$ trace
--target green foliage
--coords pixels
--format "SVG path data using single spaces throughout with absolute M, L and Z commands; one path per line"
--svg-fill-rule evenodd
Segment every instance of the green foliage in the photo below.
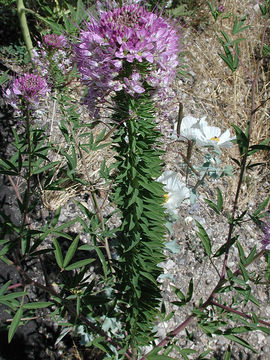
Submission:
M 196 220 L 196 224 L 199 230 L 197 233 L 197 234 L 202 242 L 205 252 L 208 257 L 211 257 L 212 252 L 211 247 L 211 241 L 207 233 L 201 224 L 197 221 Z
M 126 325 L 127 335 L 124 342 L 136 347 L 148 344 L 151 338 L 152 328 L 161 295 L 158 286 L 157 279 L 162 270 L 157 266 L 165 258 L 161 251 L 164 247 L 165 219 L 163 206 L 164 192 L 161 184 L 153 180 L 159 176 L 162 164 L 160 159 L 161 151 L 153 147 L 160 135 L 155 128 L 153 105 L 147 94 L 142 96 L 137 100 L 120 92 L 115 98 L 116 108 L 113 119 L 120 124 L 113 136 L 115 144 L 114 148 L 117 153 L 115 166 L 117 170 L 117 174 L 114 180 L 115 185 L 111 197 L 121 212 L 122 225 L 117 234 L 118 240 L 117 253 L 120 259 L 115 263 L 116 276 L 117 280 L 116 285 L 117 295 L 122 313 L 122 320 Z M 125 125 L 121 124 L 125 120 Z
M 211 209 L 215 211 L 219 216 L 221 212 L 223 207 L 223 199 L 222 194 L 220 189 L 218 187 L 217 191 L 218 195 L 217 196 L 217 204 L 208 199 L 204 199 L 205 201 Z

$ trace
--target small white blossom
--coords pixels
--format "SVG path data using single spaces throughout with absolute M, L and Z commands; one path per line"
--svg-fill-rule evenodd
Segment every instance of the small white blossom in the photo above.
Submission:
M 175 214 L 177 213 L 176 209 L 185 199 L 189 197 L 189 190 L 183 182 L 181 182 L 176 173 L 172 171 L 165 171 L 157 180 L 165 185 L 164 188 L 165 193 L 166 191 L 165 197 L 165 201 L 164 205 L 166 209 L 170 212 Z
M 227 148 L 232 147 L 233 143 L 231 141 L 235 139 L 235 137 L 231 138 L 230 135 L 230 131 L 226 130 L 222 135 L 221 133 L 221 129 L 217 127 L 213 126 L 209 126 L 206 120 L 206 115 L 200 119 L 190 116 L 186 116 L 181 120 L 180 133 L 180 137 L 177 137 L 177 121 L 174 125 L 174 131 L 172 135 L 173 140 L 177 138 L 181 140 L 191 140 L 196 141 L 197 146 L 217 146 L 223 148 Z
M 175 139 L 177 138 L 181 140 L 196 140 L 196 139 L 199 135 L 200 130 L 199 127 L 199 119 L 196 118 L 191 116 L 186 116 L 181 120 L 180 131 L 180 137 L 177 136 L 177 121 L 174 125 L 174 131 L 171 138 Z
M 204 116 L 200 121 L 199 124 L 200 133 L 199 131 L 198 135 L 196 139 L 196 142 L 198 146 L 212 146 L 216 147 L 217 146 L 223 148 L 229 148 L 233 146 L 232 140 L 236 139 L 234 138 L 236 137 L 231 138 L 230 136 L 230 132 L 231 131 L 227 130 L 222 134 L 221 133 L 221 129 L 217 127 L 213 126 L 209 126 Z

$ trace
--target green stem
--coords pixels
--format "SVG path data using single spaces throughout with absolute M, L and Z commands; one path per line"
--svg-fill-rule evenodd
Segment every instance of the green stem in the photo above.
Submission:
M 25 43 L 27 50 L 30 56 L 31 61 L 33 56 L 32 52 L 33 48 L 31 37 L 27 21 L 25 13 L 25 9 L 24 5 L 23 0 L 17 0 L 17 9 L 20 25 Z
M 24 228 L 26 224 L 29 205 L 30 199 L 30 191 L 31 193 L 30 184 L 31 180 L 32 154 L 31 133 L 30 115 L 28 110 L 27 109 L 26 120 L 26 130 L 27 148 L 28 162 L 27 166 L 26 183 L 26 187 L 25 200 L 23 206 L 23 216 L 21 225 L 20 230 L 20 238 L 22 254 L 24 255 L 28 244 L 24 245 L 23 240 L 23 236 Z

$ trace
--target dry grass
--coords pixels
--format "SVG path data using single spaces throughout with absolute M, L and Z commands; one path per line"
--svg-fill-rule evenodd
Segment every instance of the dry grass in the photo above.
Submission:
M 258 53 L 263 27 L 263 22 L 261 16 L 253 8 L 251 4 L 247 8 L 248 1 L 238 1 L 228 0 L 223 2 L 227 12 L 237 14 L 240 18 L 247 13 L 248 17 L 245 23 L 251 27 L 240 34 L 232 36 L 231 31 L 234 18 L 224 19 L 214 24 L 212 19 L 209 19 L 209 23 L 203 32 L 199 32 L 193 29 L 189 29 L 185 36 L 186 42 L 186 57 L 187 63 L 194 74 L 192 88 L 189 83 L 182 85 L 179 91 L 186 94 L 183 99 L 184 106 L 189 106 L 188 102 L 195 103 L 195 110 L 199 116 L 208 115 L 211 123 L 226 129 L 233 123 L 243 128 L 249 119 L 251 110 L 251 80 L 254 76 L 256 65 L 257 67 Z M 241 65 L 233 75 L 218 54 L 223 52 L 222 47 L 217 38 L 220 29 L 222 29 L 229 35 L 230 39 L 234 39 L 245 36 L 246 40 L 240 43 Z M 270 135 L 269 108 L 269 103 L 265 103 L 256 114 L 254 125 L 254 130 L 252 136 L 252 143 L 257 143 L 263 140 Z M 269 68 L 265 62 L 265 67 L 261 66 L 260 71 L 260 78 L 255 99 L 255 104 L 259 105 L 270 96 L 269 86 L 270 78 Z
M 233 23 L 233 17 L 215 22 L 211 16 L 203 31 L 192 28 L 184 29 L 183 34 L 185 45 L 186 62 L 190 67 L 192 78 L 187 81 L 183 80 L 178 87 L 179 98 L 184 107 L 184 116 L 190 114 L 199 117 L 206 115 L 210 124 L 218 126 L 223 130 L 230 128 L 232 123 L 244 130 L 251 114 L 251 83 L 256 70 L 264 24 L 260 12 L 256 11 L 250 1 L 243 1 L 227 0 L 222 2 L 226 9 L 227 13 L 237 14 L 239 18 L 247 14 L 247 19 L 245 25 L 250 25 L 250 28 L 236 35 L 230 35 Z M 256 197 L 259 188 L 267 195 L 269 190 L 262 188 L 261 184 L 269 182 L 269 153 L 259 152 L 252 157 L 252 162 L 264 162 L 263 167 L 255 169 L 252 173 L 246 174 L 239 206 L 246 206 L 252 198 Z M 240 66 L 236 72 L 232 73 L 220 57 L 218 53 L 223 53 L 223 49 L 217 37 L 222 37 L 220 33 L 221 29 L 226 32 L 231 40 L 244 37 L 246 39 L 240 43 Z M 266 101 L 256 113 L 251 138 L 251 144 L 256 144 L 270 137 L 270 124 L 269 117 L 270 101 Z M 255 96 L 255 105 L 259 106 L 270 97 L 270 76 L 269 63 L 265 60 L 259 70 L 259 79 Z M 229 204 L 232 200 L 232 196 L 235 192 L 237 184 L 237 176 L 228 178 L 228 184 L 226 198 Z M 231 157 L 239 158 L 237 146 L 224 152 L 222 161 L 229 163 Z M 207 3 L 200 9 L 204 14 L 209 12 Z M 269 43 L 270 31 L 266 31 L 265 44 Z

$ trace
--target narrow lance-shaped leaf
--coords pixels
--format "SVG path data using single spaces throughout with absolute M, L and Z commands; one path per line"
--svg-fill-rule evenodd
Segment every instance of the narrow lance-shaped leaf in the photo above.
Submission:
M 210 238 L 209 238 L 207 233 L 201 224 L 197 221 L 196 220 L 196 224 L 199 230 L 197 233 L 197 234 L 201 240 L 206 253 L 209 258 L 211 255 L 211 243 Z
M 54 304 L 53 302 L 34 302 L 32 303 L 28 303 L 23 305 L 23 308 L 26 309 L 36 309 L 45 308 Z
M 190 279 L 187 295 L 186 300 L 188 303 L 191 299 L 193 294 L 193 280 L 191 277 L 191 281 Z
M 217 189 L 217 205 L 219 210 L 221 211 L 223 207 L 223 199 L 221 190 L 218 188 Z
M 257 353 L 257 351 L 246 341 L 234 335 L 230 334 L 226 335 L 227 334 L 223 335 L 228 339 L 233 341 L 251 350 L 252 352 Z
M 230 346 L 228 346 L 227 351 L 226 351 L 224 360 L 230 360 L 231 358 L 231 350 Z
M 22 317 L 23 313 L 23 309 L 20 307 L 17 311 L 13 319 L 8 332 L 8 343 L 10 343 L 18 327 Z
M 7 289 L 9 286 L 11 282 L 11 280 L 10 280 L 7 282 L 1 287 L 0 292 L 0 296 L 4 294 L 7 290 Z
M 76 251 L 78 245 L 79 239 L 79 234 L 72 242 L 67 252 L 63 263 L 63 267 L 65 268 L 69 263 L 73 257 Z
M 262 211 L 263 210 L 265 209 L 268 204 L 270 200 L 270 196 L 268 197 L 259 205 L 257 209 L 253 214 L 253 216 L 258 216 Z
M 78 261 L 66 267 L 65 266 L 65 270 L 69 271 L 72 270 L 79 268 L 83 266 L 85 266 L 93 262 L 94 261 L 96 260 L 94 259 L 85 259 Z
M 59 244 L 57 240 L 58 239 L 53 239 L 53 243 L 55 247 L 55 252 L 54 250 L 56 260 L 58 265 L 62 270 L 63 267 L 63 257 L 61 249 Z

